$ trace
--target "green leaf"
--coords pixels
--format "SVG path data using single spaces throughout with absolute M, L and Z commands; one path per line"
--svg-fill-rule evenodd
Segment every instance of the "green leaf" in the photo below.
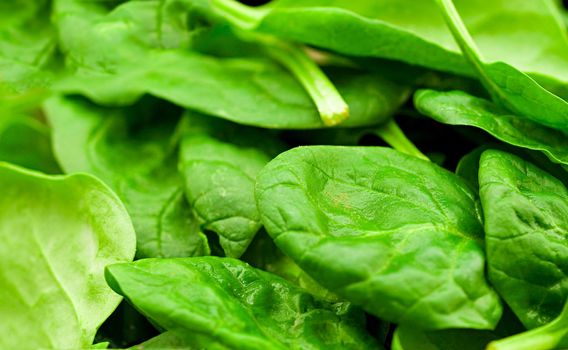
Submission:
M 568 133 L 568 103 L 561 98 L 546 90 L 530 77 L 504 62 L 485 63 L 480 52 L 457 11 L 452 0 L 436 0 L 456 41 L 467 59 L 473 66 L 480 80 L 488 91 L 495 102 L 522 117 L 527 118 L 543 125 L 561 130 Z M 546 1 L 546 5 L 553 10 L 551 1 Z M 567 57 L 567 51 L 562 54 Z M 564 42 L 568 43 L 565 37 Z
M 107 268 L 106 276 L 109 284 L 114 290 L 125 297 L 145 314 L 166 329 L 207 336 L 229 348 L 250 349 L 379 349 L 378 345 L 364 330 L 363 315 L 352 310 L 350 306 L 344 303 L 333 304 L 316 299 L 285 280 L 271 274 L 253 268 L 241 261 L 229 258 L 200 257 L 180 259 L 148 259 L 129 264 L 114 265 Z
M 565 243 L 568 233 L 568 190 L 560 181 L 533 165 L 513 155 L 500 151 L 490 150 L 483 153 L 480 163 L 479 179 L 481 200 L 484 211 L 487 255 L 490 280 L 503 298 L 527 328 L 532 328 L 548 323 L 558 315 L 568 296 L 568 277 L 565 272 L 568 268 L 568 247 Z
M 144 58 L 145 64 L 130 64 L 115 74 L 78 75 L 60 83 L 56 89 L 66 94 L 81 94 L 102 105 L 123 106 L 132 104 L 146 93 L 172 102 L 186 108 L 242 124 L 268 128 L 303 129 L 324 127 L 315 106 L 300 84 L 280 66 L 267 60 L 250 58 L 234 58 L 220 59 L 184 51 L 151 52 Z M 375 74 L 344 68 L 335 68 L 327 71 L 350 107 L 350 117 L 340 125 L 347 127 L 380 124 L 389 118 L 408 96 L 408 90 Z
M 31 169 L 54 174 L 61 172 L 55 160 L 51 150 L 50 131 L 48 127 L 33 116 L 27 115 L 20 115 L 6 118 L 0 116 L 0 160 L 22 166 Z
M 254 10 L 248 17 L 248 26 L 258 32 L 275 35 L 279 37 L 328 49 L 347 55 L 380 57 L 398 60 L 447 72 L 470 75 L 474 73 L 462 56 L 436 5 L 434 0 L 416 1 L 380 0 L 275 0 L 265 7 Z M 557 11 L 548 0 L 537 0 L 528 2 L 524 0 L 478 0 L 474 1 L 460 0 L 455 3 L 488 62 L 503 61 L 545 83 L 556 86 L 568 83 L 568 43 L 565 30 L 556 19 Z
M 299 267 L 296 263 L 282 252 L 274 243 L 271 237 L 267 234 L 265 230 L 261 230 L 252 242 L 241 259 L 255 267 L 279 276 L 304 289 L 311 294 L 321 299 L 329 301 L 337 301 L 341 300 L 337 295 L 324 288 Z
M 478 173 L 479 171 L 479 161 L 481 154 L 487 149 L 484 147 L 478 147 L 461 158 L 456 168 L 456 174 L 464 179 L 472 185 L 474 189 L 479 189 Z
M 47 173 L 62 173 L 52 153 L 51 149 L 49 128 L 45 123 L 39 110 L 42 102 L 47 96 L 47 92 L 42 89 L 35 89 L 20 93 L 2 92 L 0 86 L 0 160 Z
M 469 350 L 484 350 L 488 344 L 492 341 L 521 332 L 525 330 L 509 309 L 505 308 L 504 313 L 495 330 L 490 330 L 455 329 L 432 331 L 425 331 L 417 328 L 404 325 L 397 327 L 393 336 L 392 345 L 392 350 L 446 350 L 450 349 Z
M 541 350 L 564 349 L 568 346 L 568 302 L 558 317 L 551 322 L 538 328 L 533 329 L 513 336 L 490 343 L 486 350 Z
M 52 79 L 52 75 L 49 71 L 52 65 L 56 48 L 56 39 L 55 32 L 50 21 L 50 0 L 21 0 L 2 2 L 0 6 L 0 85 L 12 91 L 24 91 L 34 87 L 47 85 Z
M 128 349 L 131 350 L 144 350 L 148 349 L 165 350 L 175 349 L 192 350 L 200 350 L 204 349 L 211 350 L 229 350 L 231 349 L 223 345 L 210 336 L 195 333 L 189 334 L 183 331 L 168 331 Z
M 415 349 L 426 350 L 444 350 L 449 349 L 472 350 L 484 350 L 486 345 L 492 341 L 498 339 L 496 335 L 489 331 L 472 330 L 462 329 L 425 332 L 419 329 L 401 326 L 395 331 L 392 350 L 411 350 Z
M 155 328 L 148 320 L 124 300 L 105 321 L 98 330 L 95 339 L 95 343 L 108 343 L 110 349 L 122 349 L 145 340 L 149 339 L 149 337 L 158 333 Z
M 381 318 L 396 323 L 410 323 L 426 329 L 438 329 L 460 327 L 487 329 L 494 327 L 501 314 L 500 300 L 484 278 L 483 231 L 475 194 L 465 182 L 455 175 L 429 162 L 385 148 L 345 147 L 302 147 L 283 153 L 265 167 L 258 176 L 256 194 L 263 224 L 280 249 L 323 286 Z
M 543 152 L 552 162 L 558 163 L 568 166 L 568 139 L 564 133 L 538 124 L 532 121 L 516 116 L 486 100 L 472 96 L 460 91 L 441 92 L 430 90 L 420 90 L 415 94 L 414 101 L 416 107 L 421 113 L 434 119 L 439 122 L 452 125 L 461 125 L 477 127 L 484 130 L 493 136 L 502 141 L 515 146 Z
M 135 250 L 135 234 L 126 210 L 115 194 L 98 180 L 88 175 L 48 176 L 4 163 L 0 163 L 0 186 L 3 192 L 0 201 L 0 284 L 0 349 L 29 349 L 48 348 L 55 349 L 88 348 L 92 343 L 97 329 L 116 307 L 121 299 L 106 285 L 103 275 L 103 268 L 109 264 L 132 261 Z
M 181 257 L 208 254 L 209 250 L 205 237 L 200 231 L 198 225 L 184 196 L 182 179 L 178 176 L 176 166 L 177 156 L 173 150 L 171 138 L 177 123 L 177 118 L 168 118 L 167 111 L 153 100 L 147 100 L 140 104 L 131 108 L 103 108 L 83 100 L 61 97 L 52 97 L 45 104 L 46 113 L 53 130 L 53 142 L 55 154 L 65 172 L 87 172 L 99 177 L 115 190 L 126 206 L 132 218 L 137 234 L 137 257 Z
M 221 246 L 227 256 L 237 258 L 241 256 L 248 246 L 261 226 L 259 213 L 256 207 L 254 195 L 254 186 L 257 173 L 274 157 L 285 148 L 275 137 L 265 130 L 247 127 L 210 117 L 186 113 L 180 152 L 180 161 L 178 166 L 185 182 L 185 191 L 188 201 L 202 228 L 215 232 L 219 235 Z
M 165 99 L 183 107 L 243 124 L 271 128 L 319 128 L 324 126 L 314 103 L 302 86 L 289 72 L 275 62 L 260 57 L 236 58 L 217 58 L 184 49 L 187 41 L 172 24 L 168 30 L 163 29 L 161 23 L 152 18 L 162 18 L 165 24 L 172 23 L 167 16 L 159 16 L 160 12 L 151 14 L 161 8 L 158 1 L 140 2 L 128 2 L 106 15 L 103 9 L 89 11 L 87 6 L 95 6 L 92 2 L 84 3 L 59 0 L 60 6 L 57 22 L 61 31 L 65 33 L 61 43 L 66 54 L 68 67 L 75 70 L 75 74 L 58 83 L 56 89 L 65 94 L 81 94 L 100 104 L 110 106 L 124 106 L 132 104 L 146 94 Z M 341 126 L 352 126 L 380 124 L 389 118 L 408 97 L 408 88 L 383 78 L 378 74 L 343 68 L 325 70 L 349 106 L 351 118 Z M 157 34 L 172 33 L 173 38 L 166 41 Z M 148 18 L 145 23 L 136 18 Z

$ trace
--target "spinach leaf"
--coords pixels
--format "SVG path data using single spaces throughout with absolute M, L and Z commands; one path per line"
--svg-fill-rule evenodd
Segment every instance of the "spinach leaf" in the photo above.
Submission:
M 402 61 L 452 73 L 473 75 L 474 71 L 468 66 L 437 8 L 434 0 L 416 1 L 380 0 L 304 0 L 274 0 L 268 5 L 258 9 L 247 8 L 239 11 L 241 19 L 253 30 L 291 40 L 306 43 L 348 55 L 381 57 Z M 548 0 L 525 1 L 521 0 L 479 0 L 475 1 L 460 0 L 455 3 L 488 61 L 505 61 L 521 71 L 526 72 L 541 82 L 558 86 L 568 82 L 568 43 L 565 37 L 565 31 L 554 17 L 559 14 Z
M 252 242 L 241 259 L 255 267 L 279 276 L 304 289 L 311 294 L 321 299 L 329 301 L 339 301 L 340 299 L 337 295 L 324 288 L 299 267 L 294 261 L 283 253 L 274 243 L 265 230 L 261 230 Z
M 479 188 L 478 174 L 479 172 L 479 160 L 482 153 L 487 149 L 484 147 L 478 147 L 472 151 L 461 158 L 456 168 L 456 174 L 464 179 L 471 184 L 474 188 L 478 190 Z
M 436 0 L 439 5 L 453 35 L 465 56 L 475 69 L 477 75 L 496 103 L 510 110 L 521 117 L 525 117 L 543 125 L 561 130 L 568 133 L 568 103 L 564 100 L 543 88 L 531 78 L 508 64 L 503 62 L 496 62 L 489 64 L 484 63 L 480 52 L 465 26 L 454 5 L 452 0 Z M 548 7 L 552 7 L 551 2 L 547 2 Z M 566 56 L 568 50 L 563 54 Z
M 540 350 L 563 349 L 568 346 L 568 302 L 559 316 L 551 322 L 538 328 L 490 343 L 487 350 Z
M 131 104 L 147 93 L 170 101 L 183 107 L 242 124 L 268 128 L 300 129 L 309 128 L 320 128 L 324 126 L 310 98 L 290 74 L 276 64 L 265 59 L 239 58 L 218 59 L 193 52 L 177 51 L 153 52 L 145 57 L 146 65 L 129 65 L 116 74 L 103 74 L 92 76 L 75 76 L 58 84 L 58 90 L 66 94 L 81 94 L 102 105 L 122 106 Z M 338 68 L 327 71 L 350 107 L 350 117 L 340 125 L 346 127 L 379 124 L 387 120 L 408 97 L 408 90 L 381 77 L 377 74 L 368 73 L 362 74 L 349 68 Z
M 410 350 L 414 349 L 427 350 L 443 350 L 450 349 L 473 350 L 484 350 L 487 344 L 499 338 L 490 331 L 472 330 L 460 329 L 425 332 L 419 329 L 401 326 L 396 331 L 394 336 L 392 350 Z
M 186 113 L 181 144 L 179 167 L 185 182 L 185 193 L 192 209 L 203 228 L 217 233 L 220 238 L 220 245 L 228 257 L 240 257 L 261 227 L 260 218 L 254 198 L 254 186 L 257 173 L 285 147 L 276 138 L 265 130 L 243 126 L 193 113 Z
M 107 264 L 132 261 L 135 249 L 135 234 L 126 210 L 113 192 L 98 180 L 88 175 L 48 176 L 4 163 L 0 163 L 0 186 L 2 190 L 0 201 L 0 286 L 0 349 L 83 348 L 91 346 L 96 330 L 118 305 L 120 298 L 105 284 L 103 270 Z
M 52 153 L 50 142 L 50 129 L 45 123 L 39 110 L 40 105 L 47 95 L 46 91 L 42 89 L 32 89 L 22 93 L 16 93 L 5 91 L 0 93 L 0 160 L 47 173 L 61 173 Z
M 190 332 L 209 337 L 229 348 L 250 349 L 322 349 L 378 349 L 378 345 L 362 328 L 363 321 L 362 316 L 345 303 L 332 304 L 316 299 L 283 279 L 263 271 L 257 270 L 242 262 L 231 258 L 200 257 L 180 259 L 145 259 L 134 263 L 109 266 L 106 273 L 107 282 L 116 292 L 124 296 L 145 314 L 167 330 Z
M 480 195 L 483 207 L 485 222 L 487 256 L 490 279 L 500 294 L 527 328 L 532 328 L 548 323 L 558 315 L 568 296 L 568 279 L 565 272 L 568 268 L 568 247 L 565 243 L 568 232 L 568 190 L 560 181 L 530 163 L 510 154 L 494 150 L 488 150 L 481 155 L 479 175 Z
M 4 118 L 0 116 L 0 160 L 47 173 L 57 174 L 61 172 L 55 160 L 51 150 L 50 131 L 48 127 L 33 116 L 25 115 L 19 115 Z
M 449 330 L 426 331 L 417 328 L 404 325 L 400 325 L 396 330 L 393 336 L 392 347 L 393 350 L 411 350 L 415 349 L 426 350 L 445 350 L 449 349 L 472 350 L 484 350 L 488 344 L 492 341 L 521 332 L 525 330 L 522 326 L 519 321 L 508 308 L 504 308 L 503 316 L 494 330 L 448 329 Z
M 272 61 L 261 57 L 219 58 L 185 50 L 191 33 L 179 32 L 174 21 L 168 21 L 168 16 L 153 16 L 171 24 L 171 30 L 161 29 L 158 23 L 147 29 L 134 18 L 151 18 L 151 5 L 159 9 L 159 2 L 151 1 L 149 5 L 139 5 L 146 2 L 129 2 L 119 7 L 105 16 L 105 10 L 87 11 L 92 4 L 64 0 L 57 22 L 61 31 L 67 33 L 62 40 L 67 59 L 67 66 L 74 70 L 74 74 L 58 83 L 56 89 L 63 94 L 81 94 L 102 105 L 115 106 L 124 106 L 132 104 L 146 94 L 166 99 L 183 107 L 243 124 L 271 128 L 318 128 L 324 125 L 313 102 L 302 86 L 284 68 Z M 346 68 L 337 68 L 326 71 L 349 106 L 350 117 L 342 126 L 353 126 L 379 124 L 387 120 L 408 97 L 408 88 L 374 74 Z M 173 38 L 149 41 L 143 37 L 155 38 L 162 32 L 171 33 Z M 76 28 L 84 28 L 84 32 L 79 32 Z M 117 50 L 107 50 L 108 46 Z
M 208 254 L 209 250 L 205 236 L 200 232 L 199 227 L 184 196 L 182 181 L 176 170 L 177 155 L 171 138 L 177 123 L 177 118 L 168 118 L 163 107 L 151 99 L 146 102 L 132 108 L 103 108 L 83 100 L 63 97 L 51 97 L 45 104 L 45 110 L 53 130 L 53 142 L 55 154 L 65 172 L 87 172 L 99 177 L 115 190 L 126 206 L 132 218 L 137 234 L 137 257 L 181 257 Z M 161 109 L 162 118 L 154 113 Z
M 223 345 L 211 337 L 201 334 L 187 334 L 187 332 L 179 331 L 167 331 L 141 344 L 132 347 L 128 350 L 144 350 L 148 349 L 165 350 L 175 349 L 192 350 L 199 350 L 203 349 L 212 350 L 229 350 L 231 349 Z
M 4 89 L 21 92 L 35 87 L 48 85 L 53 77 L 49 70 L 53 68 L 55 51 L 57 46 L 55 32 L 49 20 L 50 0 L 22 0 L 18 1 L 1 2 L 0 7 L 0 84 Z
M 344 147 L 316 147 L 302 147 L 283 153 L 265 167 L 258 176 L 256 194 L 262 221 L 277 246 L 313 278 L 331 291 L 359 305 L 372 314 L 391 322 L 413 324 L 426 329 L 439 329 L 459 327 L 489 329 L 494 327 L 502 313 L 499 299 L 484 277 L 483 231 L 475 194 L 463 180 L 429 162 L 385 148 Z
M 568 166 L 568 139 L 564 133 L 538 124 L 532 121 L 518 117 L 486 100 L 472 96 L 460 91 L 441 92 L 430 90 L 419 90 L 414 97 L 414 102 L 417 109 L 423 114 L 443 123 L 453 125 L 463 125 L 476 127 L 486 131 L 498 139 L 512 145 L 524 148 L 543 152 L 553 162 Z

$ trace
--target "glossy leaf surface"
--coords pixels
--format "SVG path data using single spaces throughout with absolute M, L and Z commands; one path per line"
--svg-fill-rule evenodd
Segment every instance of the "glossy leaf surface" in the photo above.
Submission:
M 472 96 L 460 91 L 441 92 L 430 90 L 420 90 L 415 95 L 414 100 L 416 108 L 423 114 L 445 124 L 472 126 L 482 129 L 498 139 L 512 145 L 542 152 L 548 156 L 553 162 L 568 165 L 568 137 L 561 132 L 538 124 L 515 115 L 486 100 Z
M 290 128 L 294 129 L 319 128 L 324 126 L 313 102 L 304 89 L 289 72 L 275 62 L 261 57 L 219 58 L 184 49 L 188 45 L 186 36 L 190 34 L 176 27 L 169 17 L 158 11 L 161 7 L 159 1 L 131 2 L 121 5 L 108 14 L 100 5 L 94 10 L 88 10 L 94 5 L 90 3 L 58 1 L 59 27 L 65 34 L 62 40 L 69 68 L 74 69 L 74 74 L 56 85 L 57 90 L 65 94 L 81 94 L 100 104 L 110 106 L 123 106 L 132 104 L 146 94 L 168 100 L 182 107 L 243 124 L 269 128 Z M 376 74 L 349 69 L 329 69 L 328 74 L 350 107 L 350 118 L 341 126 L 354 126 L 380 124 L 389 118 L 408 96 L 408 89 Z M 79 34 L 76 28 L 86 28 Z
M 250 25 L 258 31 L 356 56 L 371 56 L 393 59 L 453 73 L 473 75 L 473 71 L 461 55 L 460 49 L 454 41 L 434 0 L 414 1 L 380 0 L 310 0 L 306 1 L 290 0 L 277 0 L 256 13 Z M 541 81 L 561 85 L 568 82 L 568 43 L 564 29 L 556 19 L 557 11 L 548 0 L 525 1 L 521 0 L 500 0 L 496 1 L 482 0 L 456 0 L 455 4 L 474 38 L 489 62 L 504 61 L 521 71 L 532 75 Z
M 317 349 L 324 348 L 377 349 L 378 345 L 361 328 L 364 315 L 355 313 L 346 303 L 332 304 L 316 299 L 299 288 L 276 276 L 253 268 L 247 264 L 231 258 L 200 257 L 181 259 L 148 259 L 129 264 L 121 264 L 108 267 L 106 275 L 107 280 L 113 289 L 124 296 L 145 314 L 166 329 L 197 333 L 201 335 L 210 336 L 227 348 L 254 349 Z
M 254 186 L 257 173 L 275 156 L 284 149 L 284 145 L 266 130 L 242 126 L 218 119 L 189 113 L 185 115 L 180 154 L 179 168 L 184 179 L 186 195 L 192 209 L 203 228 L 217 233 L 226 255 L 230 257 L 240 257 L 250 243 L 261 226 L 260 219 L 254 196 Z
M 568 190 L 560 181 L 533 165 L 513 155 L 501 151 L 489 150 L 481 156 L 479 176 L 480 192 L 485 220 L 486 242 L 489 276 L 493 284 L 500 294 L 526 327 L 531 328 L 546 324 L 559 315 L 568 295 L 568 279 L 566 273 L 568 269 L 568 247 L 565 243 L 568 232 Z
M 484 275 L 484 255 L 481 245 L 483 231 L 475 193 L 460 178 L 426 161 L 385 148 L 343 147 L 322 147 L 299 147 L 280 155 L 263 170 L 258 178 L 256 196 L 263 223 L 277 245 L 313 278 L 331 291 L 355 303 L 374 315 L 395 323 L 410 323 L 429 329 L 464 327 L 485 329 L 494 327 L 501 313 L 498 297 L 488 285 Z
M 489 63 L 483 62 L 483 56 L 465 25 L 452 0 L 436 0 L 455 39 L 464 55 L 475 70 L 479 79 L 496 103 L 518 115 L 536 122 L 568 133 L 568 102 L 550 92 L 541 86 L 531 78 L 513 67 L 507 63 L 501 61 Z M 546 5 L 553 7 L 549 1 Z

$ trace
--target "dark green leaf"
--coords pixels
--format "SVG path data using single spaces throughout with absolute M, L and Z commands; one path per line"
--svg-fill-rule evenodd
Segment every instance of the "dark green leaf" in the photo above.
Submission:
M 152 100 L 131 108 L 116 109 L 99 107 L 83 100 L 60 97 L 53 97 L 46 102 L 45 109 L 53 130 L 54 151 L 63 169 L 67 172 L 87 172 L 99 177 L 115 190 L 126 206 L 133 220 L 137 234 L 137 257 L 180 257 L 209 254 L 207 243 L 185 199 L 182 181 L 177 172 L 176 165 L 177 159 L 172 142 L 172 135 L 177 122 L 177 118 L 160 117 L 154 113 L 158 110 L 165 111 Z
M 330 301 L 336 301 L 341 300 L 335 294 L 324 288 L 299 267 L 293 260 L 284 254 L 274 243 L 271 237 L 262 229 L 252 242 L 243 256 L 242 260 L 257 268 L 264 270 L 282 277 L 300 287 L 301 287 L 311 294 L 319 298 Z
M 436 0 L 456 41 L 459 45 L 464 55 L 474 68 L 481 82 L 497 104 L 504 107 L 518 115 L 529 119 L 543 125 L 564 131 L 568 134 L 568 102 L 548 91 L 527 75 L 508 64 L 501 61 L 490 63 L 485 63 L 482 54 L 466 27 L 452 0 Z M 543 6 L 547 5 L 551 10 L 555 10 L 551 2 L 544 0 Z M 568 59 L 568 50 L 560 53 Z M 567 45 L 568 41 L 563 38 L 562 42 Z M 556 22 L 551 14 L 550 19 Z
M 568 248 L 566 241 L 568 234 L 568 190 L 560 181 L 533 165 L 513 155 L 500 151 L 490 150 L 483 153 L 480 162 L 479 178 L 481 199 L 484 211 L 487 255 L 490 279 L 500 294 L 526 327 L 532 328 L 548 323 L 558 315 L 568 296 Z
M 192 209 L 203 228 L 217 233 L 220 237 L 220 244 L 228 257 L 240 257 L 261 227 L 260 218 L 254 198 L 254 186 L 257 173 L 284 148 L 274 135 L 265 130 L 242 126 L 230 122 L 193 113 L 186 113 L 180 152 L 179 168 L 185 181 L 185 193 Z
M 107 281 L 116 292 L 123 295 L 142 312 L 166 329 L 198 334 L 211 337 L 228 348 L 253 349 L 379 349 L 378 345 L 363 329 L 363 315 L 356 312 L 346 303 L 331 304 L 314 298 L 299 288 L 276 276 L 253 268 L 241 261 L 229 258 L 200 257 L 180 259 L 148 259 L 129 264 L 114 265 L 107 268 Z
M 277 0 L 258 10 L 250 17 L 249 26 L 260 32 L 333 50 L 347 55 L 382 57 L 406 62 L 453 73 L 472 75 L 473 71 L 463 58 L 433 0 L 414 1 L 382 0 Z M 568 43 L 565 38 L 565 31 L 555 17 L 558 13 L 548 0 L 496 0 L 457 0 L 456 5 L 488 62 L 499 61 L 508 62 L 521 71 L 531 74 L 540 81 L 551 83 L 556 86 L 568 83 Z
M 485 130 L 493 136 L 502 141 L 512 145 L 528 149 L 540 151 L 547 155 L 553 162 L 568 165 L 568 137 L 561 132 L 541 125 L 513 114 L 495 105 L 489 101 L 469 95 L 461 91 L 441 92 L 430 90 L 420 90 L 415 95 L 414 101 L 417 109 L 423 114 L 443 123 L 454 125 L 460 125 L 473 126 Z
M 67 65 L 76 72 L 57 85 L 57 90 L 66 94 L 82 94 L 100 104 L 114 106 L 130 105 L 147 93 L 165 99 L 184 107 L 239 123 L 270 128 L 318 128 L 324 126 L 312 100 L 292 75 L 276 63 L 262 58 L 217 58 L 184 50 L 187 35 L 168 20 L 168 16 L 158 16 L 159 1 L 137 2 L 128 2 L 106 15 L 104 10 L 98 7 L 94 10 L 88 9 L 99 4 L 60 0 L 60 8 L 57 22 L 64 33 L 62 44 L 67 57 Z M 394 112 L 408 98 L 408 89 L 376 74 L 349 69 L 329 69 L 330 77 L 349 106 L 351 113 L 350 118 L 341 126 L 354 126 L 380 124 L 390 117 Z M 162 18 L 164 24 L 151 18 Z M 162 28 L 169 23 L 171 28 Z
M 146 65 L 130 64 L 115 74 L 103 74 L 76 76 L 60 83 L 57 89 L 67 94 L 82 94 L 96 102 L 105 105 L 130 105 L 146 93 L 171 101 L 183 107 L 226 119 L 237 123 L 268 128 L 278 128 L 299 129 L 324 127 L 313 103 L 300 84 L 281 67 L 267 60 L 247 58 L 221 59 L 205 56 L 197 53 L 178 51 L 152 52 L 145 57 Z M 355 126 L 381 124 L 407 99 L 408 90 L 382 78 L 378 74 L 362 73 L 348 69 L 329 69 L 329 75 L 350 107 L 351 115 L 341 126 Z
M 483 232 L 475 193 L 458 177 L 429 162 L 385 148 L 341 147 L 300 147 L 284 153 L 271 162 L 258 176 L 256 196 L 263 224 L 280 249 L 323 286 L 379 317 L 397 323 L 409 323 L 430 329 L 461 327 L 485 329 L 494 327 L 501 314 L 500 300 L 484 278 L 484 255 L 481 243 Z
M 487 350 L 553 350 L 551 349 L 564 350 L 568 345 L 568 303 L 566 303 L 563 310 L 558 317 L 549 323 L 537 328 L 493 342 L 488 345 Z

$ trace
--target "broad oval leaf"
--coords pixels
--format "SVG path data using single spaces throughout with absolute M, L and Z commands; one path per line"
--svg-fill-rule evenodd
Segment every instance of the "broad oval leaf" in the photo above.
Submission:
M 568 248 L 566 241 L 568 234 L 568 191 L 562 182 L 528 162 L 508 153 L 489 149 L 481 155 L 479 175 L 480 193 L 485 221 L 486 243 L 489 277 L 496 289 L 526 327 L 531 328 L 546 324 L 558 316 L 568 296 Z
M 66 95 L 81 94 L 100 104 L 110 106 L 127 106 L 137 101 L 146 93 L 172 102 L 186 108 L 242 124 L 267 128 L 292 129 L 308 129 L 325 127 L 313 103 L 300 84 L 280 66 L 267 60 L 251 58 L 216 58 L 189 51 L 150 52 L 144 59 L 145 64 L 128 63 L 115 74 L 77 75 L 59 83 L 55 89 Z M 345 68 L 328 69 L 330 77 L 350 107 L 350 117 L 340 126 L 348 127 L 380 124 L 389 119 L 408 97 L 409 90 L 374 73 L 361 72 Z
M 445 23 L 434 0 L 410 1 L 388 0 L 309 0 L 305 1 L 291 0 L 275 0 L 265 7 L 255 11 L 249 25 L 258 31 L 356 56 L 371 56 L 393 59 L 453 73 L 473 75 L 473 70 L 468 66 Z M 568 42 L 564 29 L 556 19 L 557 11 L 548 0 L 474 0 L 455 0 L 456 5 L 469 29 L 489 62 L 504 61 L 544 82 L 553 82 L 554 86 L 568 83 Z
M 452 125 L 461 125 L 477 127 L 487 132 L 498 139 L 512 145 L 524 148 L 543 152 L 553 162 L 568 166 L 568 137 L 562 132 L 541 125 L 537 123 L 512 114 L 487 100 L 472 96 L 464 92 L 458 91 L 442 92 L 431 90 L 418 90 L 414 97 L 414 102 L 417 109 L 423 114 L 434 119 L 439 122 Z
M 142 312 L 165 329 L 195 333 L 209 337 L 228 348 L 255 349 L 380 349 L 378 345 L 364 330 L 364 317 L 345 303 L 330 303 L 316 299 L 298 287 L 277 276 L 251 267 L 247 264 L 231 258 L 199 257 L 180 259 L 145 259 L 134 263 L 109 266 L 106 273 L 108 283 L 115 291 L 124 296 Z
M 104 278 L 104 267 L 109 264 L 132 261 L 135 251 L 135 235 L 131 222 L 123 205 L 112 191 L 98 180 L 88 175 L 48 176 L 0 162 L 0 185 L 2 192 L 0 203 L 0 288 L 0 349 L 30 349 L 47 348 L 58 349 L 87 348 L 92 344 L 97 328 L 112 312 L 121 300 L 106 284 Z
M 188 113 L 185 116 L 180 152 L 179 169 L 185 182 L 185 191 L 189 204 L 203 228 L 217 233 L 226 256 L 238 258 L 242 255 L 261 226 L 260 219 L 254 196 L 254 186 L 257 173 L 274 157 L 286 147 L 275 136 L 266 130 L 243 126 L 215 118 Z
M 395 323 L 411 323 L 427 329 L 461 327 L 485 329 L 494 327 L 501 314 L 499 299 L 484 277 L 484 254 L 481 243 L 483 232 L 475 194 L 465 182 L 455 175 L 429 162 L 385 148 L 343 147 L 297 147 L 276 157 L 258 176 L 256 194 L 263 224 L 280 249 L 323 286 L 379 317 Z
M 97 176 L 113 188 L 125 204 L 132 218 L 137 234 L 137 257 L 181 257 L 208 254 L 209 250 L 205 237 L 201 232 L 184 196 L 182 181 L 177 172 L 176 165 L 176 156 L 171 143 L 172 135 L 176 125 L 176 119 L 165 116 L 166 110 L 159 109 L 163 117 L 159 118 L 155 114 L 160 105 L 154 105 L 157 101 L 150 100 L 131 108 L 106 108 L 97 106 L 85 100 L 54 96 L 47 101 L 44 108 L 53 130 L 53 143 L 55 155 L 65 172 L 86 172 Z
M 256 57 L 219 58 L 190 51 L 174 42 L 184 40 L 174 34 L 181 30 L 175 27 L 172 19 L 158 12 L 162 7 L 160 1 L 138 2 L 127 2 L 109 13 L 91 10 L 94 4 L 74 1 L 59 0 L 57 23 L 62 34 L 61 40 L 69 67 L 75 70 L 73 75 L 59 82 L 54 89 L 66 95 L 81 94 L 99 104 L 109 106 L 128 106 L 139 100 L 143 95 L 148 94 L 170 101 L 182 107 L 243 124 L 262 127 L 299 129 L 324 127 L 315 105 L 301 84 L 285 69 L 271 60 Z M 409 89 L 382 77 L 378 74 L 343 68 L 331 68 L 327 72 L 350 108 L 350 118 L 341 126 L 356 126 L 380 124 L 390 118 L 409 96 Z M 170 40 L 158 40 L 161 33 Z M 144 17 L 150 24 L 143 22 Z M 179 12 L 174 18 L 179 19 Z

